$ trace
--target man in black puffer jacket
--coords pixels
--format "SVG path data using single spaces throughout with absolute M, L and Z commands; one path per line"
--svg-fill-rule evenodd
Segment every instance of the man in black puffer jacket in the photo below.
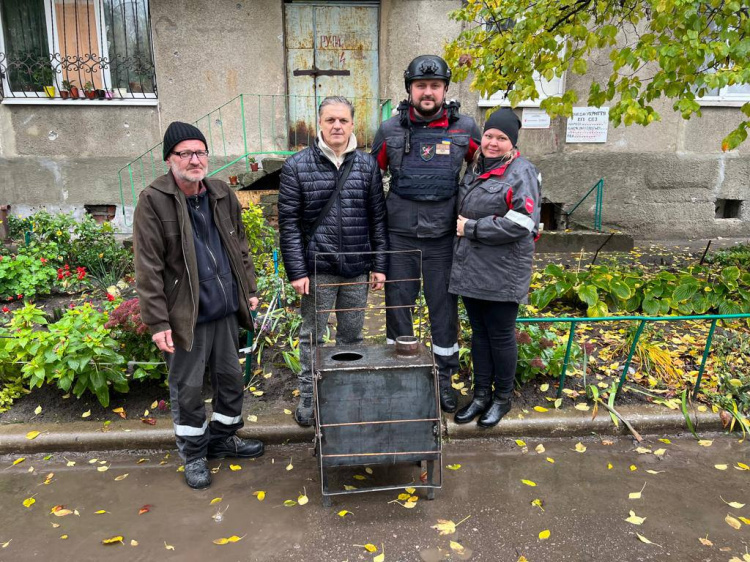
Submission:
M 381 252 L 387 250 L 386 212 L 380 170 L 374 157 L 356 149 L 357 143 L 354 133 L 354 106 L 344 97 L 328 97 L 321 102 L 319 109 L 319 134 L 313 145 L 299 152 L 287 160 L 282 169 L 278 204 L 279 214 L 280 245 L 287 274 L 296 292 L 302 296 L 301 311 L 303 321 L 300 333 L 300 365 L 299 383 L 300 399 L 294 418 L 302 426 L 313 425 L 313 397 L 310 338 L 315 333 L 318 344 L 322 345 L 329 314 L 316 314 L 316 310 L 365 308 L 369 286 L 375 291 L 383 287 L 387 265 L 387 255 Z M 337 343 L 354 344 L 362 341 L 364 310 L 337 313 Z M 342 175 L 345 179 L 339 193 L 337 188 Z

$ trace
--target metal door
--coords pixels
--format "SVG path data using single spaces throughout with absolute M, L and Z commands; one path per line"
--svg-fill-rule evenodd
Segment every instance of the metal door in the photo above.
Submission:
M 373 2 L 301 2 L 286 4 L 286 31 L 289 127 L 289 142 L 292 147 L 308 146 L 317 133 L 317 106 L 326 96 L 339 95 L 346 97 L 355 104 L 355 131 L 360 147 L 370 144 L 378 123 L 380 109 L 378 95 L 378 4 Z

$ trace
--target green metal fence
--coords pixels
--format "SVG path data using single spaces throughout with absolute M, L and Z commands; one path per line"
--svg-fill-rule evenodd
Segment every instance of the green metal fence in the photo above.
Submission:
M 595 192 L 594 219 L 594 230 L 598 232 L 602 232 L 602 213 L 604 184 L 604 179 L 602 178 L 596 183 L 590 189 L 570 210 L 565 212 L 568 219 L 579 206 L 590 196 Z
M 210 153 L 208 176 L 224 173 L 234 175 L 250 170 L 250 157 L 260 160 L 262 156 L 289 155 L 311 144 L 316 133 L 315 127 L 306 126 L 314 117 L 317 106 L 324 96 L 306 96 L 241 94 L 193 122 L 206 136 Z M 168 171 L 162 157 L 162 143 L 159 143 L 117 171 L 121 202 L 124 210 L 127 205 L 135 207 L 138 193 L 159 176 Z M 376 127 L 384 120 L 391 116 L 391 101 L 387 99 L 365 98 L 354 98 L 350 100 L 356 108 L 355 130 L 360 146 L 371 146 Z M 124 213 L 126 226 L 132 226 L 132 220 Z
M 617 322 L 622 321 L 635 321 L 639 323 L 630 348 L 629 353 L 617 386 L 616 394 L 619 395 L 628 373 L 639 339 L 642 334 L 647 323 L 652 322 L 681 322 L 690 320 L 711 321 L 711 324 L 704 349 L 701 363 L 694 386 L 693 397 L 697 396 L 711 346 L 716 325 L 719 320 L 727 320 L 746 319 L 750 318 L 750 313 L 742 313 L 738 314 L 697 315 L 685 316 L 623 316 L 601 317 L 553 317 L 517 318 L 518 323 L 570 323 L 567 346 L 562 369 L 559 379 L 558 398 L 562 396 L 573 342 L 577 325 L 583 323 Z

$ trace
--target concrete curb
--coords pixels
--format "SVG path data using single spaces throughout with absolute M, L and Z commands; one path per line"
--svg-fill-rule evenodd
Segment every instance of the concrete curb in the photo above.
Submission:
M 114 421 L 105 432 L 99 422 L 78 421 L 64 424 L 12 424 L 0 425 L 0 454 L 22 454 L 70 451 L 150 449 L 174 448 L 174 432 L 169 420 L 158 419 L 157 426 L 149 426 L 137 420 Z M 451 439 L 462 439 L 496 437 L 564 437 L 588 436 L 593 433 L 608 435 L 620 435 L 629 433 L 622 423 L 616 429 L 606 410 L 601 409 L 595 419 L 591 420 L 592 411 L 582 412 L 572 408 L 524 413 L 515 408 L 497 427 L 486 430 L 478 428 L 475 423 L 460 425 L 454 424 L 452 415 L 445 416 L 446 438 Z M 313 442 L 314 428 L 300 428 L 288 414 L 258 415 L 258 423 L 247 422 L 239 436 L 259 439 L 269 444 Z M 682 412 L 668 410 L 661 406 L 641 405 L 617 407 L 619 411 L 641 435 L 661 435 L 688 431 Z M 698 432 L 722 431 L 722 424 L 718 414 L 699 412 L 691 416 Z M 41 432 L 34 440 L 25 436 L 31 431 Z

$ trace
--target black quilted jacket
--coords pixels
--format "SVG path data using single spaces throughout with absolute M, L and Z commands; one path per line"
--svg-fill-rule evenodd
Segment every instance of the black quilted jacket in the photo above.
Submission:
M 359 150 L 347 154 L 345 162 L 339 171 L 322 153 L 316 144 L 290 157 L 282 167 L 278 205 L 280 242 L 285 268 L 290 281 L 313 275 L 316 271 L 351 278 L 370 271 L 385 273 L 387 269 L 387 254 L 367 254 L 367 252 L 387 251 L 387 229 L 385 205 L 380 171 L 374 157 Z M 308 231 L 334 191 L 339 174 L 351 158 L 355 159 L 349 176 L 340 195 L 308 242 L 304 233 Z M 315 253 L 339 252 L 337 256 L 315 256 Z

